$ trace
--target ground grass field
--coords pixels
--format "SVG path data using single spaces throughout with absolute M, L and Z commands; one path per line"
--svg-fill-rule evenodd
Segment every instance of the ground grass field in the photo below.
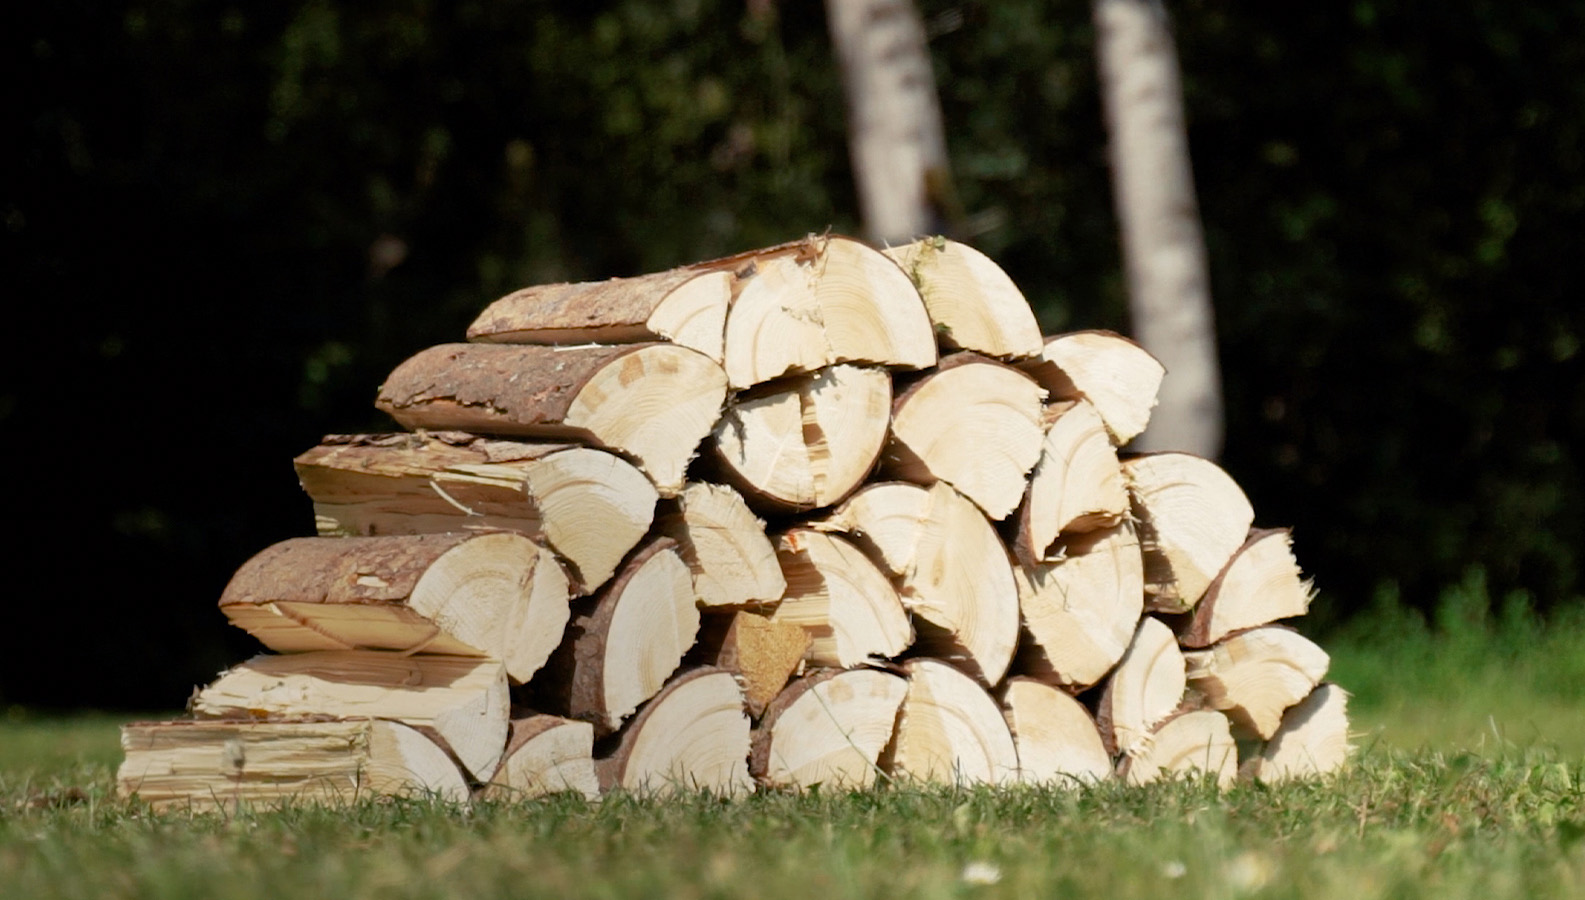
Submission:
M 1369 626 L 1344 629 L 1326 643 L 1334 655 L 1333 678 L 1352 690 L 1358 757 L 1337 777 L 1275 789 L 1246 785 L 1222 792 L 1197 781 L 1131 789 L 1110 784 L 1082 790 L 925 790 L 893 786 L 859 794 L 767 795 L 733 803 L 699 797 L 659 804 L 618 797 L 596 805 L 568 798 L 526 804 L 480 804 L 467 811 L 415 800 L 212 816 L 153 815 L 112 795 L 119 715 L 47 716 L 17 709 L 0 718 L 0 898 L 347 898 L 508 897 L 822 898 L 873 897 L 1167 898 L 1582 897 L 1585 884 L 1585 620 L 1556 620 L 1544 628 L 1518 610 L 1492 619 L 1474 604 L 1449 603 L 1431 626 L 1394 607 L 1388 597 Z

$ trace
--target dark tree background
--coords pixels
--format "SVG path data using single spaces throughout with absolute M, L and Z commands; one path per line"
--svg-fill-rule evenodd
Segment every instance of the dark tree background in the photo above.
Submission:
M 62 0 L 9 6 L 0 16 L 6 90 L 0 155 L 0 288 L 6 297 L 0 394 L 5 460 L 8 653 L 0 654 L 0 703 L 166 708 L 255 646 L 213 607 L 230 573 L 254 551 L 313 528 L 289 462 L 326 432 L 389 428 L 370 404 L 383 375 L 417 348 L 454 339 L 487 300 L 525 283 L 637 273 L 856 224 L 837 74 L 818 3 L 736 2 L 281 2 Z M 1225 465 L 1248 489 L 1262 525 L 1294 524 L 1300 559 L 1323 589 L 1318 611 L 1336 621 L 1388 596 L 1427 609 L 1448 585 L 1482 578 L 1497 601 L 1549 610 L 1580 603 L 1585 532 L 1579 464 L 1585 457 L 1585 307 L 1578 301 L 1585 218 L 1585 2 L 1439 4 L 1378 0 L 1314 7 L 1172 3 L 1185 76 L 1192 152 L 1209 243 L 1229 420 Z M 1046 329 L 1126 327 L 1086 3 L 1075 0 L 923 0 L 969 240 L 999 260 L 1036 304 Z

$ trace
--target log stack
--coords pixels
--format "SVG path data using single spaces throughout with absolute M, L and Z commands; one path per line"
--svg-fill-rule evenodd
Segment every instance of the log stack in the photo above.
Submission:
M 862 788 L 884 780 L 1078 785 L 1116 777 L 1136 784 L 1187 772 L 1275 781 L 1327 772 L 1347 757 L 1346 693 L 1325 681 L 1327 654 L 1282 621 L 1305 614 L 1312 597 L 1285 530 L 1254 529 L 1254 511 L 1238 485 L 1214 462 L 1179 453 L 1119 453 L 1146 426 L 1164 370 L 1138 345 L 1107 331 L 1042 336 L 1027 302 L 1001 268 L 968 246 L 938 238 L 881 251 L 845 237 L 825 236 L 637 278 L 525 288 L 488 306 L 461 342 L 424 349 L 389 375 L 376 400 L 407 432 L 329 437 L 294 460 L 318 533 L 268 547 L 240 568 L 218 602 L 222 613 L 269 649 L 194 693 L 188 719 L 126 726 L 119 789 L 161 807 L 333 800 L 418 791 L 455 799 L 636 791 Z

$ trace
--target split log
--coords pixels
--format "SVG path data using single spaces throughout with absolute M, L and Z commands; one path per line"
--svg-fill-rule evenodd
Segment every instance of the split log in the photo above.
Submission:
M 692 573 L 697 603 L 704 607 L 736 607 L 769 604 L 781 598 L 786 586 L 773 546 L 764 529 L 764 523 L 754 515 L 738 492 L 725 486 L 699 482 L 687 485 L 677 497 L 674 509 L 661 515 L 655 525 L 656 533 L 676 540 L 678 551 Z
M 1099 415 L 1087 401 L 1080 400 L 1047 408 L 1040 458 L 1030 476 L 1028 487 L 1016 520 L 1018 528 L 1014 549 L 1022 563 L 1032 566 L 1060 555 L 1057 544 L 1061 536 L 1117 526 L 1129 512 L 1130 502 L 1118 457 Z
M 1291 779 L 1317 776 L 1334 771 L 1346 761 L 1352 749 L 1348 742 L 1347 693 L 1335 684 L 1322 684 L 1304 700 L 1290 708 L 1283 716 L 1282 724 L 1249 767 L 1249 774 L 1263 782 L 1278 783 Z
M 1137 343 L 1113 332 L 1095 330 L 1070 333 L 1046 338 L 1041 359 L 1024 367 L 1048 390 L 1053 401 L 1086 399 L 1093 404 L 1117 447 L 1127 444 L 1146 428 L 1166 371 L 1162 363 Z
M 1150 745 L 1154 728 L 1177 711 L 1184 698 L 1187 682 L 1185 662 L 1170 628 L 1157 619 L 1148 616 L 1141 620 L 1133 641 L 1107 682 L 1098 705 L 1098 724 L 1109 752 L 1127 755 L 1137 755 Z
M 651 526 L 657 494 L 649 480 L 635 467 L 612 453 L 579 445 L 492 440 L 457 431 L 424 434 L 334 435 L 294 460 L 299 480 L 313 502 L 321 536 L 382 535 L 501 529 L 521 531 L 546 545 L 566 562 L 581 593 L 588 593 L 604 583 Z
M 1018 506 L 1026 489 L 1026 477 L 1040 457 L 1043 433 L 1041 403 L 1045 393 L 1034 380 L 1017 369 L 971 353 L 959 353 L 945 358 L 936 370 L 920 378 L 899 395 L 893 405 L 892 437 L 884 456 L 887 469 L 896 477 L 923 485 L 945 480 L 974 501 L 992 520 L 1002 520 Z
M 524 683 L 541 667 L 559 642 L 570 615 L 568 579 L 550 552 L 519 533 L 501 533 L 293 539 L 276 544 L 242 564 L 218 602 L 230 621 L 278 652 L 361 649 L 488 657 L 501 659 L 512 682 Z
M 897 656 L 912 643 L 914 635 L 904 608 L 888 578 L 859 548 L 841 537 L 797 527 L 776 538 L 777 556 L 787 583 L 786 593 L 772 614 L 772 622 L 802 626 L 813 639 L 805 660 L 812 665 L 849 669 L 873 660 Z
M 500 661 L 465 657 L 413 656 L 371 651 L 322 651 L 280 656 L 260 655 L 227 671 L 195 695 L 189 709 L 199 718 L 246 718 L 289 719 L 315 715 L 339 718 L 380 717 L 431 731 L 455 756 L 475 782 L 489 782 L 499 764 L 508 732 L 509 706 L 507 677 Z
M 495 343 L 546 344 L 610 344 L 667 341 L 695 350 L 720 363 L 723 357 L 724 328 L 734 282 L 732 272 L 686 267 L 663 272 L 595 282 L 530 286 L 492 302 L 467 329 L 468 341 Z
M 1069 555 L 1059 562 L 1014 570 L 1027 641 L 1018 655 L 1017 670 L 1075 693 L 1099 682 L 1119 661 L 1132 642 L 1143 611 L 1144 570 L 1138 541 L 1132 526 L 1126 522 L 1114 528 L 1093 532 L 1068 546 Z
M 694 599 L 690 574 L 669 538 L 656 538 L 639 550 L 609 584 L 589 602 L 589 611 L 575 617 L 562 650 L 551 664 L 546 685 L 570 717 L 591 722 L 601 737 L 615 730 L 641 704 L 655 695 L 678 667 L 699 633 L 700 615 Z
M 877 776 L 879 756 L 891 740 L 897 715 L 908 685 L 901 677 L 872 669 L 835 670 L 827 669 L 808 674 L 781 692 L 769 706 L 754 734 L 750 770 L 757 780 L 770 786 L 806 789 L 820 784 L 833 789 L 862 789 L 872 786 Z
M 585 441 L 629 455 L 647 473 L 663 496 L 674 496 L 682 487 L 684 469 L 718 418 L 727 389 L 722 368 L 705 355 L 670 343 L 569 347 L 480 344 L 450 344 L 427 348 L 398 366 L 382 385 L 376 405 L 408 428 Z
M 806 629 L 796 624 L 774 621 L 769 614 L 746 610 L 728 614 L 706 614 L 700 637 L 690 658 L 702 664 L 730 671 L 737 676 L 744 692 L 746 705 L 752 717 L 759 718 L 764 714 L 767 706 L 802 668 L 805 657 L 809 652 L 814 640 Z
M 1306 614 L 1314 594 L 1313 584 L 1302 576 L 1292 549 L 1291 532 L 1287 529 L 1255 529 L 1212 583 L 1196 607 L 1192 618 L 1179 635 L 1180 644 L 1189 647 L 1206 647 L 1235 632 Z
M 1026 298 L 1003 269 L 984 254 L 967 245 L 941 237 L 931 237 L 882 251 L 907 273 L 921 295 L 942 348 L 972 351 L 1000 359 L 1022 359 L 1041 356 L 1044 342 L 1037 321 Z
M 1148 740 L 1120 763 L 1120 775 L 1131 785 L 1144 785 L 1172 775 L 1212 775 L 1220 787 L 1229 787 L 1237 777 L 1237 749 L 1227 718 L 1219 712 L 1202 710 L 1186 712 L 1172 718 L 1158 726 Z
M 444 749 L 420 731 L 399 722 L 375 719 L 256 722 L 215 720 L 132 723 L 122 728 L 121 742 L 125 757 L 116 775 L 119 796 L 136 796 L 157 810 L 186 809 L 206 811 L 247 806 L 273 807 L 289 803 L 351 804 L 369 796 L 433 796 L 453 803 L 467 803 L 470 791 L 461 770 Z
M 619 789 L 650 796 L 702 790 L 727 797 L 751 793 L 754 786 L 746 765 L 750 749 L 750 724 L 737 681 L 730 672 L 702 667 L 680 675 L 655 696 L 624 729 L 614 753 L 596 762 L 602 790 Z
M 946 662 L 918 657 L 902 665 L 909 685 L 898 717 L 895 736 L 880 760 L 882 769 L 896 778 L 948 784 L 1006 784 L 1018 780 L 1018 756 L 1009 728 L 998 705 L 976 681 Z
M 839 365 L 781 380 L 733 400 L 714 429 L 711 443 L 728 479 L 741 488 L 750 501 L 775 511 L 799 511 L 833 504 L 855 490 L 873 468 L 886 440 L 892 396 L 890 377 L 883 368 Z
M 815 529 L 844 532 L 893 578 L 904 606 L 917 617 L 917 649 L 925 655 L 947 659 L 991 687 L 1001 682 L 1018 644 L 1019 620 L 1018 590 L 1004 544 L 979 508 L 950 485 L 940 481 L 928 489 L 905 483 L 884 483 L 863 488 L 826 519 L 812 524 Z
M 1253 510 L 1244 492 L 1226 472 L 1211 461 L 1187 453 L 1165 452 L 1136 456 L 1123 463 L 1139 531 L 1145 563 L 1147 609 L 1171 614 L 1193 610 L 1217 575 L 1244 542 L 1253 521 Z
M 740 283 L 726 323 L 724 367 L 732 390 L 744 389 L 790 373 L 807 372 L 844 362 L 912 369 L 927 368 L 938 361 L 933 330 L 919 294 L 902 270 L 879 252 L 854 239 L 832 235 L 741 255 Z
M 1000 697 L 1004 715 L 1016 747 L 1020 782 L 1042 785 L 1073 786 L 1092 783 L 1110 778 L 1113 772 L 1112 760 L 1105 747 L 1094 719 L 1079 701 L 1061 690 L 1031 678 L 1020 676 L 1009 679 Z
M 1329 656 L 1320 647 L 1297 632 L 1281 626 L 1267 626 L 1236 634 L 1205 650 L 1184 652 L 1189 685 L 1204 694 L 1210 707 L 1227 712 L 1232 721 L 1263 739 L 1272 738 L 1281 722 L 1284 711 L 1313 692 L 1329 667 Z
M 564 792 L 578 793 L 591 800 L 598 798 L 600 793 L 593 757 L 593 727 L 589 723 L 543 714 L 527 714 L 511 720 L 510 733 L 503 755 L 502 763 L 482 794 L 487 798 L 515 800 L 529 799 Z

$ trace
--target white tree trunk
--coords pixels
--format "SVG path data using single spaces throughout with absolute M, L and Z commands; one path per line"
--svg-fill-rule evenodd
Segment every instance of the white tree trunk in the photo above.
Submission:
M 900 244 L 933 230 L 932 195 L 944 189 L 949 169 L 940 108 L 922 22 L 911 0 L 826 0 L 829 27 L 842 72 L 848 112 L 851 159 L 867 237 L 881 243 Z
M 1094 17 L 1101 87 L 1109 132 L 1115 204 L 1120 223 L 1135 337 L 1165 364 L 1167 373 L 1150 426 L 1131 446 L 1143 450 L 1182 450 L 1215 459 L 1223 440 L 1222 402 L 1205 249 L 1198 215 L 1186 139 L 1178 64 L 1165 10 L 1160 0 L 1095 0 Z

